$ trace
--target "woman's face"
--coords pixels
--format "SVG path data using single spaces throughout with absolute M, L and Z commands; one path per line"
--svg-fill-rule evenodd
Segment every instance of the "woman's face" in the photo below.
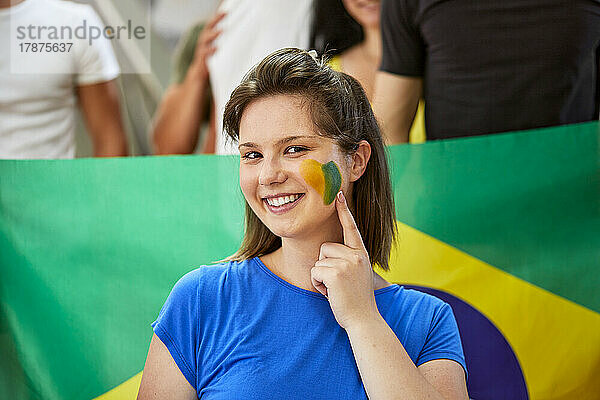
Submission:
M 247 202 L 262 222 L 277 236 L 295 238 L 306 237 L 329 228 L 335 229 L 339 224 L 334 202 L 332 198 L 341 189 L 346 193 L 349 188 L 350 158 L 344 155 L 339 147 L 332 139 L 317 135 L 310 115 L 300 96 L 276 95 L 255 100 L 246 107 L 241 118 L 239 132 L 240 170 L 240 185 Z
M 378 29 L 380 22 L 380 0 L 342 0 L 343 4 L 347 12 L 364 28 L 373 28 Z

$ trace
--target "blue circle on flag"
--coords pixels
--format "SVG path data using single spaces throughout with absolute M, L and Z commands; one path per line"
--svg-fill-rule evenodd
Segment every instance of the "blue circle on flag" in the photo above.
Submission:
M 469 375 L 467 387 L 470 398 L 476 400 L 482 399 L 489 400 L 525 400 L 529 399 L 526 383 L 518 360 L 509 343 L 498 329 L 491 321 L 475 308 L 462 300 L 446 292 L 432 288 L 408 285 L 403 286 L 408 289 L 414 289 L 435 296 L 449 304 L 452 308 L 458 325 Z

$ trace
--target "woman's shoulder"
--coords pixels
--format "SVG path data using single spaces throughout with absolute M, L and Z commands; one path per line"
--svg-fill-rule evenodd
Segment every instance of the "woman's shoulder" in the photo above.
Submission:
M 384 301 L 380 308 L 382 315 L 388 324 L 396 334 L 415 363 L 419 364 L 437 358 L 448 358 L 456 360 L 464 365 L 458 328 L 451 306 L 441 299 L 432 295 L 418 290 L 397 286 L 395 290 L 390 290 L 390 295 L 380 299 Z M 444 353 L 444 357 L 439 356 Z
M 229 275 L 237 273 L 248 265 L 252 260 L 243 260 L 241 261 L 226 261 L 210 264 L 201 265 L 183 275 L 179 281 L 183 281 L 189 283 L 195 283 L 197 284 L 211 281 L 216 279 L 217 280 Z
M 229 286 L 233 285 L 247 274 L 248 269 L 248 265 L 253 259 L 238 261 L 226 261 L 213 264 L 202 265 L 184 274 L 177 282 L 173 288 L 173 291 L 182 291 L 188 293 L 192 291 L 200 290 L 204 292 L 217 290 L 225 286 L 224 282 Z
M 450 306 L 444 301 L 433 295 L 399 285 L 392 285 L 379 291 L 382 295 L 378 296 L 378 305 L 388 315 L 390 322 L 395 321 L 412 324 L 418 321 L 426 324 L 432 322 L 443 314 L 452 312 Z
M 435 296 L 425 292 L 416 289 L 403 287 L 404 295 L 407 302 L 411 304 L 421 307 L 434 308 L 438 308 L 447 305 L 447 303 Z
M 439 306 L 447 303 L 437 297 L 427 293 L 402 284 L 392 283 L 384 285 L 382 289 L 377 290 L 377 292 L 387 293 L 391 294 L 395 302 L 399 301 L 422 306 L 429 306 L 427 305 Z

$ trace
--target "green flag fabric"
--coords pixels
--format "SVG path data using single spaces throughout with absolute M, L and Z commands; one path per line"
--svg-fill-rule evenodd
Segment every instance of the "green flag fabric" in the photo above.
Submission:
M 234 253 L 243 234 L 243 198 L 238 183 L 238 158 L 230 156 L 172 156 L 108 159 L 0 161 L 0 399 L 133 399 L 136 392 L 152 332 L 150 326 L 174 283 L 186 272 Z M 393 147 L 389 151 L 400 236 L 394 248 L 388 280 L 430 290 L 455 302 L 481 317 L 512 355 L 509 377 L 529 399 L 600 399 L 600 273 L 600 224 L 599 123 L 585 124 Z M 477 329 L 458 320 L 463 340 Z M 469 381 L 471 391 L 484 390 Z M 477 372 L 470 373 L 471 379 L 478 380 Z M 500 369 L 490 372 L 501 377 Z

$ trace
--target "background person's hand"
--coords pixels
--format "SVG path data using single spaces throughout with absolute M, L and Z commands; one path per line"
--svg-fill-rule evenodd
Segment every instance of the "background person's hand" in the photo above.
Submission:
M 343 244 L 326 242 L 321 245 L 319 259 L 311 271 L 311 278 L 313 285 L 319 292 L 328 297 L 329 302 L 335 317 L 340 326 L 346 330 L 352 325 L 371 320 L 379 316 L 374 295 L 374 274 L 369 257 L 356 224 L 342 192 L 339 192 L 336 198 L 336 207 L 343 231 Z
M 208 79 L 209 71 L 208 73 L 207 59 L 216 51 L 216 47 L 214 45 L 214 40 L 222 33 L 222 29 L 219 29 L 217 25 L 227 14 L 223 12 L 219 12 L 212 17 L 206 24 L 199 35 L 194 54 L 194 58 L 190 67 L 199 78 Z

